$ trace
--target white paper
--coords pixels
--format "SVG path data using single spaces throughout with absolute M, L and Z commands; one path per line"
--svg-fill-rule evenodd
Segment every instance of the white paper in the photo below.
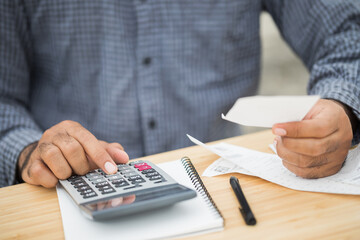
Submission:
M 271 128 L 274 124 L 295 121 L 301 121 L 320 98 L 319 96 L 255 96 L 251 97 L 238 98 L 234 105 L 225 116 L 221 115 L 223 119 L 246 126 L 269 127 Z
M 250 172 L 239 166 L 230 161 L 223 158 L 219 158 L 218 160 L 214 162 L 203 172 L 202 176 L 212 177 L 215 176 L 228 173 L 236 172 L 248 175 L 254 175 L 250 173 Z
M 360 146 L 350 151 L 343 167 L 337 174 L 328 177 L 317 179 L 306 179 L 298 177 L 283 166 L 281 158 L 274 154 L 264 153 L 229 144 L 225 143 L 221 143 L 213 145 L 206 145 L 194 138 L 188 135 L 191 141 L 198 145 L 202 146 L 216 154 L 222 157 L 209 166 L 204 172 L 204 176 L 213 176 L 233 172 L 237 172 L 256 176 L 285 187 L 297 190 L 315 192 L 360 195 Z
M 177 237 L 184 236 L 184 233 L 188 233 L 199 234 L 223 229 L 223 219 L 218 217 L 199 194 L 196 198 L 184 201 L 164 208 L 125 217 L 114 220 L 104 221 L 92 221 L 84 217 L 75 203 L 62 187 L 58 184 L 57 190 L 64 230 L 65 238 L 74 240 L 83 239 L 91 240 L 92 239 L 112 240 L 119 239 L 168 239 L 171 237 Z M 181 184 L 190 188 L 195 189 L 184 168 L 179 160 L 157 165 L 160 167 Z

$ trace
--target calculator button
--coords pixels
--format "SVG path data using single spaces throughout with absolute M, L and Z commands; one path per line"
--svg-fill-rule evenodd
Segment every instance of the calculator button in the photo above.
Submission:
M 70 176 L 68 179 L 69 181 L 75 179 L 80 178 L 80 176 L 78 175 L 72 175 L 74 176 Z
M 85 182 L 80 182 L 73 184 L 75 188 L 83 187 L 84 186 L 88 186 L 88 184 L 84 181 Z
M 150 177 L 159 175 L 159 173 L 157 172 L 151 172 L 153 173 L 144 174 L 146 175 L 144 176 L 149 178 Z
M 94 184 L 96 188 L 100 188 L 101 187 L 111 185 L 106 181 L 104 182 L 102 182 Z
M 83 194 L 83 198 L 86 198 L 84 199 L 94 197 L 98 195 L 94 192 L 90 192 L 92 193 L 88 193 L 84 195 Z
M 97 179 L 101 179 L 104 177 L 101 175 L 97 175 L 89 177 L 88 176 L 89 181 L 93 181 Z
M 106 182 L 106 179 L 104 178 L 98 178 L 100 179 L 95 179 L 91 181 L 93 184 L 101 183 L 102 182 Z
M 157 175 L 155 176 L 149 177 L 149 181 L 150 179 L 151 181 L 160 179 L 163 177 L 161 175 Z
M 69 182 L 73 182 L 79 180 L 77 179 L 82 179 L 82 177 L 77 175 L 73 175 L 75 176 L 72 176 L 67 179 Z
M 151 169 L 152 167 L 148 165 L 144 165 L 137 168 L 139 169 L 137 170 L 141 171 Z
M 139 160 L 138 161 L 134 161 L 129 163 L 128 165 L 133 166 L 136 164 L 143 163 L 143 161 Z
M 109 175 L 105 177 L 110 181 L 119 179 L 123 179 L 122 176 L 121 176 L 117 174 L 113 175 Z
M 147 181 L 145 180 L 141 178 L 142 179 L 136 179 L 130 182 L 133 184 L 145 182 Z
M 152 168 L 151 169 L 147 169 L 140 172 L 143 174 L 152 173 L 152 172 L 156 172 L 156 170 Z
M 113 181 L 114 187 L 116 187 L 117 188 L 127 186 L 130 184 L 125 181 L 123 181 L 121 182 L 114 183 Z
M 122 174 L 125 174 L 133 172 L 136 172 L 134 170 L 129 168 L 130 169 L 126 169 L 120 170 L 121 175 Z
M 102 176 L 97 172 L 91 172 L 85 175 L 88 179 L 89 178 L 96 176 Z
M 126 182 L 126 180 L 122 178 L 120 179 L 116 179 L 110 182 L 113 184 L 118 184 L 124 182 Z
M 108 174 L 103 171 L 104 170 L 99 169 L 98 168 L 98 173 L 103 175 L 107 175 Z
M 131 169 L 131 167 L 127 165 L 118 165 L 118 169 L 119 171 L 127 169 Z
M 107 194 L 111 193 L 116 192 L 115 189 L 111 188 L 107 189 L 105 189 L 100 192 L 103 194 Z
M 84 179 L 80 178 L 79 178 L 75 180 L 73 180 L 72 179 L 71 184 L 74 185 L 78 183 L 84 182 L 85 183 L 86 183 Z
M 139 174 L 135 172 L 130 172 L 132 173 L 127 173 L 122 175 L 127 178 L 133 176 L 139 176 Z
M 148 166 L 148 164 L 144 162 L 141 162 L 134 164 L 134 167 L 137 168 L 144 166 Z
M 139 175 L 135 175 L 137 176 L 132 176 L 128 177 L 128 180 L 131 181 L 138 179 L 142 179 L 143 178 Z
M 112 174 L 107 174 L 102 177 L 108 178 L 114 176 L 118 176 L 121 174 L 117 172 L 118 173 Z
M 92 188 L 88 185 L 85 186 L 79 187 L 78 186 L 77 191 L 80 192 L 87 190 Z
M 107 185 L 105 185 L 97 188 L 99 189 L 97 190 L 102 191 L 108 189 L 112 189 L 112 188 L 109 184 Z
M 87 190 L 80 191 L 80 194 L 83 195 L 93 192 L 95 191 L 91 189 L 87 189 Z

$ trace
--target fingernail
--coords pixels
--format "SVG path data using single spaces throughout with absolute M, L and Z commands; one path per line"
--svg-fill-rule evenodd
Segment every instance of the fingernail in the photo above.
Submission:
M 106 162 L 104 166 L 108 174 L 113 174 L 117 172 L 117 167 L 113 164 L 110 162 Z
M 277 143 L 277 140 L 274 140 L 273 144 L 276 150 Z
M 278 128 L 274 129 L 274 131 L 275 135 L 284 136 L 287 134 L 286 130 L 285 130 L 281 128 Z

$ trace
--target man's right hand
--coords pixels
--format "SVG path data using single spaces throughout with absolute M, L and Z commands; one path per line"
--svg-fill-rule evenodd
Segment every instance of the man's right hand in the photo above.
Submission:
M 116 164 L 125 163 L 130 159 L 119 143 L 109 143 L 99 140 L 79 123 L 72 121 L 66 120 L 52 127 L 44 132 L 39 142 L 32 144 L 25 148 L 20 155 L 18 163 L 19 174 L 25 182 L 36 185 L 41 185 L 48 188 L 54 187 L 57 183 L 59 179 L 66 179 L 73 174 L 84 175 L 93 169 L 100 168 L 105 172 L 109 174 L 116 173 L 117 169 Z

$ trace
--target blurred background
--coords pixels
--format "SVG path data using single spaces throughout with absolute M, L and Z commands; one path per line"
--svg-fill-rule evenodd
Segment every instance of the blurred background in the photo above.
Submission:
M 262 68 L 260 84 L 259 95 L 306 95 L 306 88 L 309 77 L 309 73 L 301 61 L 283 40 L 274 22 L 268 13 L 262 13 L 260 23 L 262 43 Z M 249 127 L 243 126 L 242 125 L 243 133 L 249 133 L 264 130 L 264 128 Z

